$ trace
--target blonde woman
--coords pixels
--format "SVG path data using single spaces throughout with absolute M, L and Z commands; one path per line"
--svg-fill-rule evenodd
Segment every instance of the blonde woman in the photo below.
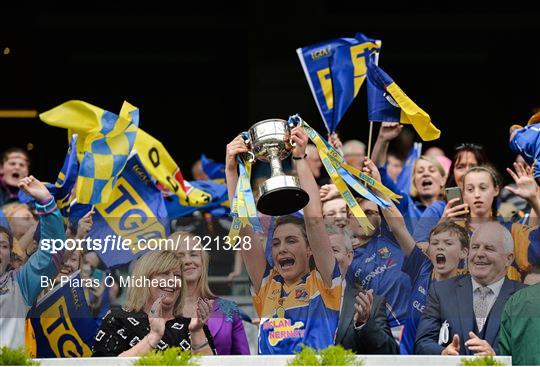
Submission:
M 112 310 L 105 317 L 102 324 L 95 337 L 95 342 L 93 348 L 93 356 L 139 356 L 155 349 L 162 350 L 172 347 L 182 347 L 185 351 L 189 349 L 196 353 L 207 355 L 214 354 L 213 340 L 208 328 L 205 324 L 210 314 L 211 304 L 203 300 L 197 302 L 194 318 L 189 319 L 182 316 L 184 284 L 183 279 L 182 260 L 176 252 L 170 251 L 154 251 L 146 254 L 137 260 L 130 279 L 135 282 L 151 283 L 141 286 L 133 285 L 128 287 L 126 301 L 122 309 Z
M 184 278 L 186 290 L 182 314 L 187 317 L 195 316 L 197 306 L 201 299 L 212 304 L 210 317 L 208 321 L 208 327 L 212 335 L 218 355 L 246 355 L 250 354 L 248 342 L 237 304 L 231 301 L 217 297 L 211 292 L 208 283 L 208 276 L 209 256 L 208 252 L 201 250 L 191 234 L 186 232 L 176 232 L 169 237 L 178 245 L 177 251 L 183 261 Z

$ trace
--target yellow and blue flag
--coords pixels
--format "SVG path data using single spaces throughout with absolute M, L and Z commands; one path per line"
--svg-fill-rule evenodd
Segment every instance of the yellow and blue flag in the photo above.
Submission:
M 156 139 L 141 129 L 139 129 L 135 143 L 135 149 L 142 163 L 146 170 L 157 182 L 158 188 L 163 192 L 165 196 L 175 195 L 181 205 L 188 206 L 202 206 L 212 202 L 212 195 L 197 188 L 190 185 L 184 180 L 181 172 L 178 166 L 160 141 Z
M 134 145 L 137 134 L 139 119 L 139 110 L 127 102 L 124 102 L 119 115 L 110 112 L 82 101 L 73 100 L 67 102 L 48 111 L 40 114 L 40 119 L 50 125 L 67 129 L 70 137 L 74 133 L 78 134 L 77 147 L 77 152 L 79 160 L 79 168 L 76 186 L 76 194 L 77 202 L 83 204 L 98 204 L 108 201 L 116 182 L 126 163 L 129 155 Z
M 227 216 L 230 212 L 230 204 L 228 200 L 227 188 L 226 185 L 213 181 L 192 181 L 188 183 L 193 187 L 208 193 L 212 196 L 212 201 L 205 205 L 198 207 L 181 205 L 175 195 L 165 198 L 165 201 L 168 214 L 170 219 L 178 218 L 187 216 L 198 210 L 199 210 L 211 213 L 215 217 L 222 217 Z
M 170 225 L 164 200 L 161 191 L 157 188 L 137 155 L 130 157 L 111 194 L 108 202 L 94 205 L 93 225 L 88 235 L 95 245 L 97 239 L 101 239 L 102 245 L 107 237 L 111 240 L 115 239 L 114 246 L 110 241 L 108 247 L 103 247 L 97 254 L 107 267 L 112 268 L 131 262 L 148 251 L 148 240 L 153 239 L 166 238 L 170 233 Z M 79 219 L 92 209 L 91 205 L 74 204 L 70 211 L 70 221 L 72 226 L 76 226 Z M 127 241 L 128 248 L 124 249 L 116 245 L 121 241 Z
M 70 277 L 71 280 L 59 285 L 48 293 L 29 311 L 28 317 L 31 321 L 34 336 L 35 350 L 37 358 L 67 358 L 88 357 L 92 354 L 91 350 L 98 325 L 92 316 L 84 296 L 84 290 L 81 286 L 75 287 L 74 285 L 81 284 L 80 272 L 78 271 Z M 31 336 L 27 335 L 27 339 Z
M 369 58 L 367 62 L 367 84 L 368 106 L 368 120 L 374 122 L 398 122 L 404 124 L 412 124 L 415 130 L 424 141 L 434 140 L 440 138 L 440 130 L 435 127 L 432 123 L 429 115 L 412 101 L 400 88 L 389 75 L 382 70 L 376 63 L 376 58 Z
M 357 95 L 366 77 L 367 69 L 366 65 L 369 58 L 380 50 L 381 41 L 368 38 L 359 32 L 354 38 L 340 38 L 297 49 L 298 55 L 311 90 L 328 132 L 333 133 L 347 110 Z

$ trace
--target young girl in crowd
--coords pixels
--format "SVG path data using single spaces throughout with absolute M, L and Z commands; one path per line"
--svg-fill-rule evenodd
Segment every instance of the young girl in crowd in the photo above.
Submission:
M 204 299 L 212 302 L 211 314 L 208 320 L 208 327 L 213 337 L 216 350 L 218 355 L 246 355 L 250 354 L 248 342 L 242 321 L 240 317 L 240 311 L 237 304 L 231 301 L 215 296 L 210 289 L 208 282 L 208 274 L 209 254 L 199 247 L 195 248 L 196 241 L 190 233 L 184 232 L 177 232 L 169 236 L 180 246 L 177 250 L 183 264 L 183 270 L 186 292 L 182 313 L 183 317 L 196 317 L 197 301 Z
M 489 163 L 487 155 L 483 147 L 475 144 L 468 143 L 464 143 L 456 146 L 453 159 L 449 171 L 449 175 L 446 187 L 462 187 L 462 179 L 467 170 L 478 165 L 484 165 Z M 417 222 L 413 232 L 413 237 L 419 247 L 425 248 L 429 241 L 429 234 L 442 217 L 447 205 L 447 201 L 436 201 L 425 210 Z M 459 199 L 454 199 L 449 205 L 453 207 L 455 206 L 454 210 L 462 215 L 466 215 L 465 205 L 455 205 Z
M 299 351 L 302 344 L 318 349 L 322 349 L 334 344 L 334 336 L 338 325 L 340 304 L 342 295 L 342 280 L 338 265 L 334 257 L 322 217 L 319 189 L 304 156 L 308 138 L 303 128 L 297 127 L 291 131 L 291 139 L 296 145 L 292 153 L 297 174 L 302 187 L 310 195 L 310 201 L 304 209 L 305 220 L 294 216 L 286 216 L 278 218 L 272 235 L 271 250 L 274 265 L 272 268 L 266 261 L 264 249 L 257 240 L 252 240 L 250 249 L 243 248 L 242 253 L 252 284 L 254 306 L 261 319 L 259 341 L 259 354 L 289 354 Z M 229 198 L 232 203 L 238 178 L 236 156 L 248 151 L 241 137 L 236 137 L 227 147 L 226 170 Z M 314 260 L 315 268 L 310 267 L 310 259 Z M 243 233 L 253 232 L 249 229 L 244 228 Z

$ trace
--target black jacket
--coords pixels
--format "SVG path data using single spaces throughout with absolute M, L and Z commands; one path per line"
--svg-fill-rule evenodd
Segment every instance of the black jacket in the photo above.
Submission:
M 355 298 L 358 293 L 359 289 L 346 284 L 338 328 L 336 335 L 336 345 L 342 345 L 345 349 L 350 349 L 357 354 L 399 354 L 399 347 L 392 335 L 390 328 L 387 321 L 386 308 L 386 302 L 384 298 L 374 294 L 373 302 L 370 317 L 367 323 L 359 330 L 355 330 L 354 326 L 355 302 Z

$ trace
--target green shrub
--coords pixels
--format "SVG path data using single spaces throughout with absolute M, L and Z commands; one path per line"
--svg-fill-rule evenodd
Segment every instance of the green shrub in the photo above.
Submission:
M 163 351 L 152 351 L 140 357 L 133 365 L 137 366 L 198 366 L 198 357 L 189 350 L 185 351 L 178 347 L 170 348 Z
M 5 346 L 0 349 L 0 366 L 5 365 L 22 365 L 26 366 L 39 365 L 39 362 L 32 360 L 24 350 L 24 349 L 20 347 L 16 349 L 12 349 Z
M 505 364 L 496 360 L 495 360 L 493 356 L 483 356 L 485 357 L 466 358 L 462 358 L 461 361 L 461 365 L 466 366 L 504 366 Z
M 302 346 L 301 352 L 297 352 L 292 360 L 288 360 L 287 363 L 288 366 L 319 366 L 321 365 L 314 349 L 310 347 Z
M 305 346 L 302 346 L 301 351 L 295 354 L 294 358 L 286 362 L 288 366 L 358 366 L 363 364 L 352 351 L 344 349 L 342 346 L 331 346 L 319 351 L 319 356 L 313 348 Z

